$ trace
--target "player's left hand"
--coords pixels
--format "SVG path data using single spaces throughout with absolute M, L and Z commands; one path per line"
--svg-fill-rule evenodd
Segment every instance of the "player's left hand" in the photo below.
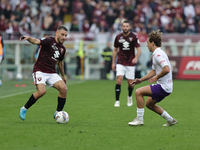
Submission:
M 20 41 L 26 40 L 30 37 L 28 36 L 21 36 L 20 39 Z
M 66 85 L 67 81 L 67 80 L 65 76 L 62 76 L 62 79 L 65 83 Z
M 147 81 L 150 83 L 152 83 L 157 81 L 157 79 L 158 81 L 157 76 L 154 76 Z
M 135 65 L 136 65 L 138 60 L 139 59 L 135 58 L 132 60 L 132 64 Z

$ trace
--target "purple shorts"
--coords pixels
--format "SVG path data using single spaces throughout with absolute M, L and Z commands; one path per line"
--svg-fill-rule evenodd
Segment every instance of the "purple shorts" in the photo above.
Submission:
M 167 96 L 171 94 L 172 93 L 167 93 L 161 86 L 160 84 L 153 84 L 151 85 L 150 85 L 152 93 L 154 93 L 152 95 L 152 99 L 155 100 L 157 101 L 155 102 L 160 102 L 162 100 Z

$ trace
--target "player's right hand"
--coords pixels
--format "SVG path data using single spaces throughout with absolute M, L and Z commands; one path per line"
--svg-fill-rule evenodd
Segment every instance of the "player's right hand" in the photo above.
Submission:
M 20 39 L 20 41 L 26 40 L 30 37 L 26 36 L 21 36 Z
M 133 86 L 137 84 L 140 84 L 142 82 L 141 79 L 136 78 L 132 83 L 131 81 L 131 85 L 133 85 Z
M 115 65 L 116 66 L 117 65 L 113 64 L 112 65 L 112 70 L 115 71 L 116 71 Z

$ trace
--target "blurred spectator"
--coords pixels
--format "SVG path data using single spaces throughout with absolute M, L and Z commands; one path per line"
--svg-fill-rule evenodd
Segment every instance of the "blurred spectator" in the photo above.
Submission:
M 181 6 L 181 2 L 178 2 L 177 5 L 174 10 L 175 10 L 175 14 L 180 14 L 181 18 L 183 18 L 183 7 Z
M 50 6 L 48 6 L 46 0 L 42 0 L 42 4 L 40 5 L 40 9 L 43 15 L 46 15 L 47 13 L 51 14 L 52 10 Z
M 153 9 L 154 13 L 157 12 L 159 12 L 161 15 L 164 10 L 164 5 L 162 4 L 162 0 L 156 0 L 155 3 L 156 1 L 155 7 Z
M 175 30 L 173 22 L 172 17 L 169 17 L 169 21 L 168 25 L 165 25 L 164 28 L 167 34 L 168 33 L 173 33 Z
M 5 15 L 5 19 L 10 19 L 12 13 L 11 6 L 10 4 L 7 4 L 5 9 L 3 13 Z
M 19 6 L 21 11 L 25 11 L 27 8 L 27 4 L 26 0 L 20 0 L 19 2 Z
M 82 26 L 82 30 L 84 33 L 88 33 L 90 28 L 89 20 L 87 19 L 85 19 L 83 25 Z
M 192 4 L 192 0 L 188 0 L 187 2 L 186 0 L 186 5 L 184 7 L 184 15 L 187 19 L 189 16 L 190 15 L 193 19 L 195 16 L 195 10 L 193 5 Z
M 31 18 L 29 18 L 25 16 L 24 16 L 20 22 L 19 21 L 19 26 L 23 26 L 25 29 L 30 31 L 31 30 L 30 21 L 29 19 Z
M 125 15 L 125 11 L 123 10 L 121 10 L 120 13 L 119 17 L 115 19 L 115 21 L 113 27 L 115 31 L 121 31 L 121 27 L 122 23 L 126 20 L 124 16 Z
M 120 15 L 120 11 L 117 5 L 113 0 L 111 3 L 111 8 L 109 9 L 112 9 L 115 17 L 116 18 Z
M 42 30 L 41 26 L 39 22 L 39 20 L 33 19 L 31 21 L 31 32 L 33 37 L 38 37 L 40 34 Z
M 197 33 L 200 33 L 200 21 L 199 19 L 197 26 Z
M 83 31 L 82 30 L 83 23 L 86 18 L 86 17 L 85 13 L 83 9 L 81 9 L 77 14 L 77 16 L 76 16 L 79 26 L 79 31 Z
M 17 22 L 15 20 L 13 23 L 13 27 L 12 25 L 13 29 L 13 38 L 14 40 L 18 40 L 21 35 L 19 31 L 19 27 Z
M 96 18 L 98 22 L 100 19 L 102 14 L 101 5 L 97 3 L 92 13 L 93 14 L 92 18 Z
M 10 23 L 9 21 L 7 29 L 5 31 L 8 35 L 8 39 L 11 40 L 13 40 L 13 29 L 11 21 Z
M 0 32 L 3 31 L 5 31 L 7 27 L 5 17 L 3 14 L 0 16 Z
M 113 25 L 116 18 L 114 15 L 113 11 L 114 10 L 110 9 L 109 8 L 108 13 L 106 17 L 106 20 L 108 24 L 108 27 L 111 29 Z
M 131 0 L 127 0 L 126 2 L 125 0 L 125 8 L 124 6 L 125 14 L 125 18 L 129 19 L 127 20 L 132 20 L 133 16 L 134 7 L 133 9 L 134 6 L 131 5 Z
M 21 24 L 23 25 L 19 26 L 19 31 L 21 35 L 25 35 L 30 36 L 31 35 L 30 30 L 28 30 L 25 26 L 25 24 Z
M 102 33 L 109 31 L 108 30 L 108 28 L 105 21 L 101 20 L 103 21 L 100 21 L 99 31 Z
M 82 8 L 83 10 L 83 3 L 79 0 L 74 0 L 72 4 L 73 7 L 72 8 L 73 13 L 78 13 Z
M 13 13 L 15 16 L 17 22 L 20 22 L 23 16 L 21 15 L 23 14 L 21 10 L 19 5 L 17 5 L 16 8 Z
M 152 18 L 153 17 L 153 13 L 151 7 L 149 5 L 148 0 L 144 0 L 142 7 L 142 12 L 144 13 L 145 17 L 145 26 L 146 28 L 148 24 L 151 17 Z
M 61 9 L 57 8 L 53 11 L 52 15 L 54 24 L 56 21 L 62 20 L 63 20 L 63 19 L 60 14 L 60 10 Z
M 56 31 L 58 27 L 63 25 L 63 21 L 61 20 L 57 20 L 54 25 L 53 27 L 53 31 Z
M 92 23 L 90 27 L 89 31 L 86 35 L 85 40 L 90 40 L 90 41 L 94 40 L 96 35 L 100 32 L 99 23 L 98 23 L 96 18 L 93 18 Z
M 76 19 L 79 22 L 74 27 L 78 25 L 79 27 L 78 31 L 85 32 L 88 39 L 93 40 L 98 32 L 117 32 L 121 30 L 121 22 L 125 20 L 133 22 L 133 30 L 139 33 L 141 32 L 141 25 L 144 25 L 145 32 L 149 33 L 150 31 L 160 29 L 164 32 L 169 33 L 177 32 L 180 33 L 190 33 L 199 33 L 200 7 L 200 0 L 178 0 L 174 1 L 166 0 L 118 0 L 68 0 L 33 0 L 35 1 L 27 0 L 0 0 L 0 15 L 5 17 L 0 18 L 0 30 L 8 34 L 9 39 L 15 39 L 14 35 L 18 27 L 14 27 L 14 21 L 20 26 L 20 30 L 24 28 L 33 34 L 37 33 L 38 35 L 43 30 L 50 31 L 54 31 L 59 23 L 65 24 L 69 19 L 71 14 L 72 20 Z M 92 22 L 95 17 L 96 23 Z M 174 18 L 172 23 L 170 17 Z M 26 21 L 24 21 L 24 17 L 26 17 Z M 11 34 L 13 27 L 13 35 Z M 71 29 L 74 30 L 78 29 Z
M 50 31 L 51 28 L 53 23 L 53 18 L 49 12 L 47 12 L 46 16 L 44 18 L 43 25 L 43 29 L 47 31 Z
M 70 31 L 74 32 L 78 32 L 79 30 L 79 25 L 77 19 L 73 19 L 70 29 Z
M 182 22 L 179 29 L 178 28 L 178 33 L 185 33 L 187 28 L 186 29 L 186 24 L 183 22 Z
M 84 3 L 83 8 L 88 20 L 89 20 L 90 23 L 92 20 L 92 13 L 90 12 L 93 12 L 94 7 L 92 6 L 91 1 L 92 0 L 85 0 Z
M 200 16 L 200 1 L 196 1 L 198 2 L 195 2 L 195 12 L 196 16 L 195 17 L 195 21 L 196 29 L 197 33 L 199 33 L 198 24 L 199 24 Z
M 187 33 L 194 33 L 196 28 L 195 27 L 195 21 L 191 14 L 189 14 L 188 17 L 187 16 L 185 23 L 186 21 L 187 29 Z
M 169 25 L 169 21 L 170 21 L 169 17 L 165 11 L 163 11 L 161 17 L 160 16 L 161 24 L 161 30 L 162 32 L 166 32 L 165 27 L 167 27 Z
M 142 8 L 141 4 L 139 4 L 136 6 L 136 10 L 134 10 L 134 15 L 139 17 L 139 21 L 143 23 L 145 22 L 145 14 L 142 10 Z

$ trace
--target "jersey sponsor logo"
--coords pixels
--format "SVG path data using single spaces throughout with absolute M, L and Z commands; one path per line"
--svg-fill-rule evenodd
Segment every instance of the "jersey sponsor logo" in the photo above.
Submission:
M 125 39 L 119 39 L 119 43 L 121 43 L 125 42 Z
M 130 43 L 129 43 L 126 41 L 122 43 L 123 47 L 122 50 L 130 50 Z
M 165 62 L 165 60 L 161 60 L 163 61 L 160 61 L 160 64 L 164 62 Z
M 51 46 L 54 50 L 58 50 L 57 46 L 56 48 L 56 43 L 55 43 Z

